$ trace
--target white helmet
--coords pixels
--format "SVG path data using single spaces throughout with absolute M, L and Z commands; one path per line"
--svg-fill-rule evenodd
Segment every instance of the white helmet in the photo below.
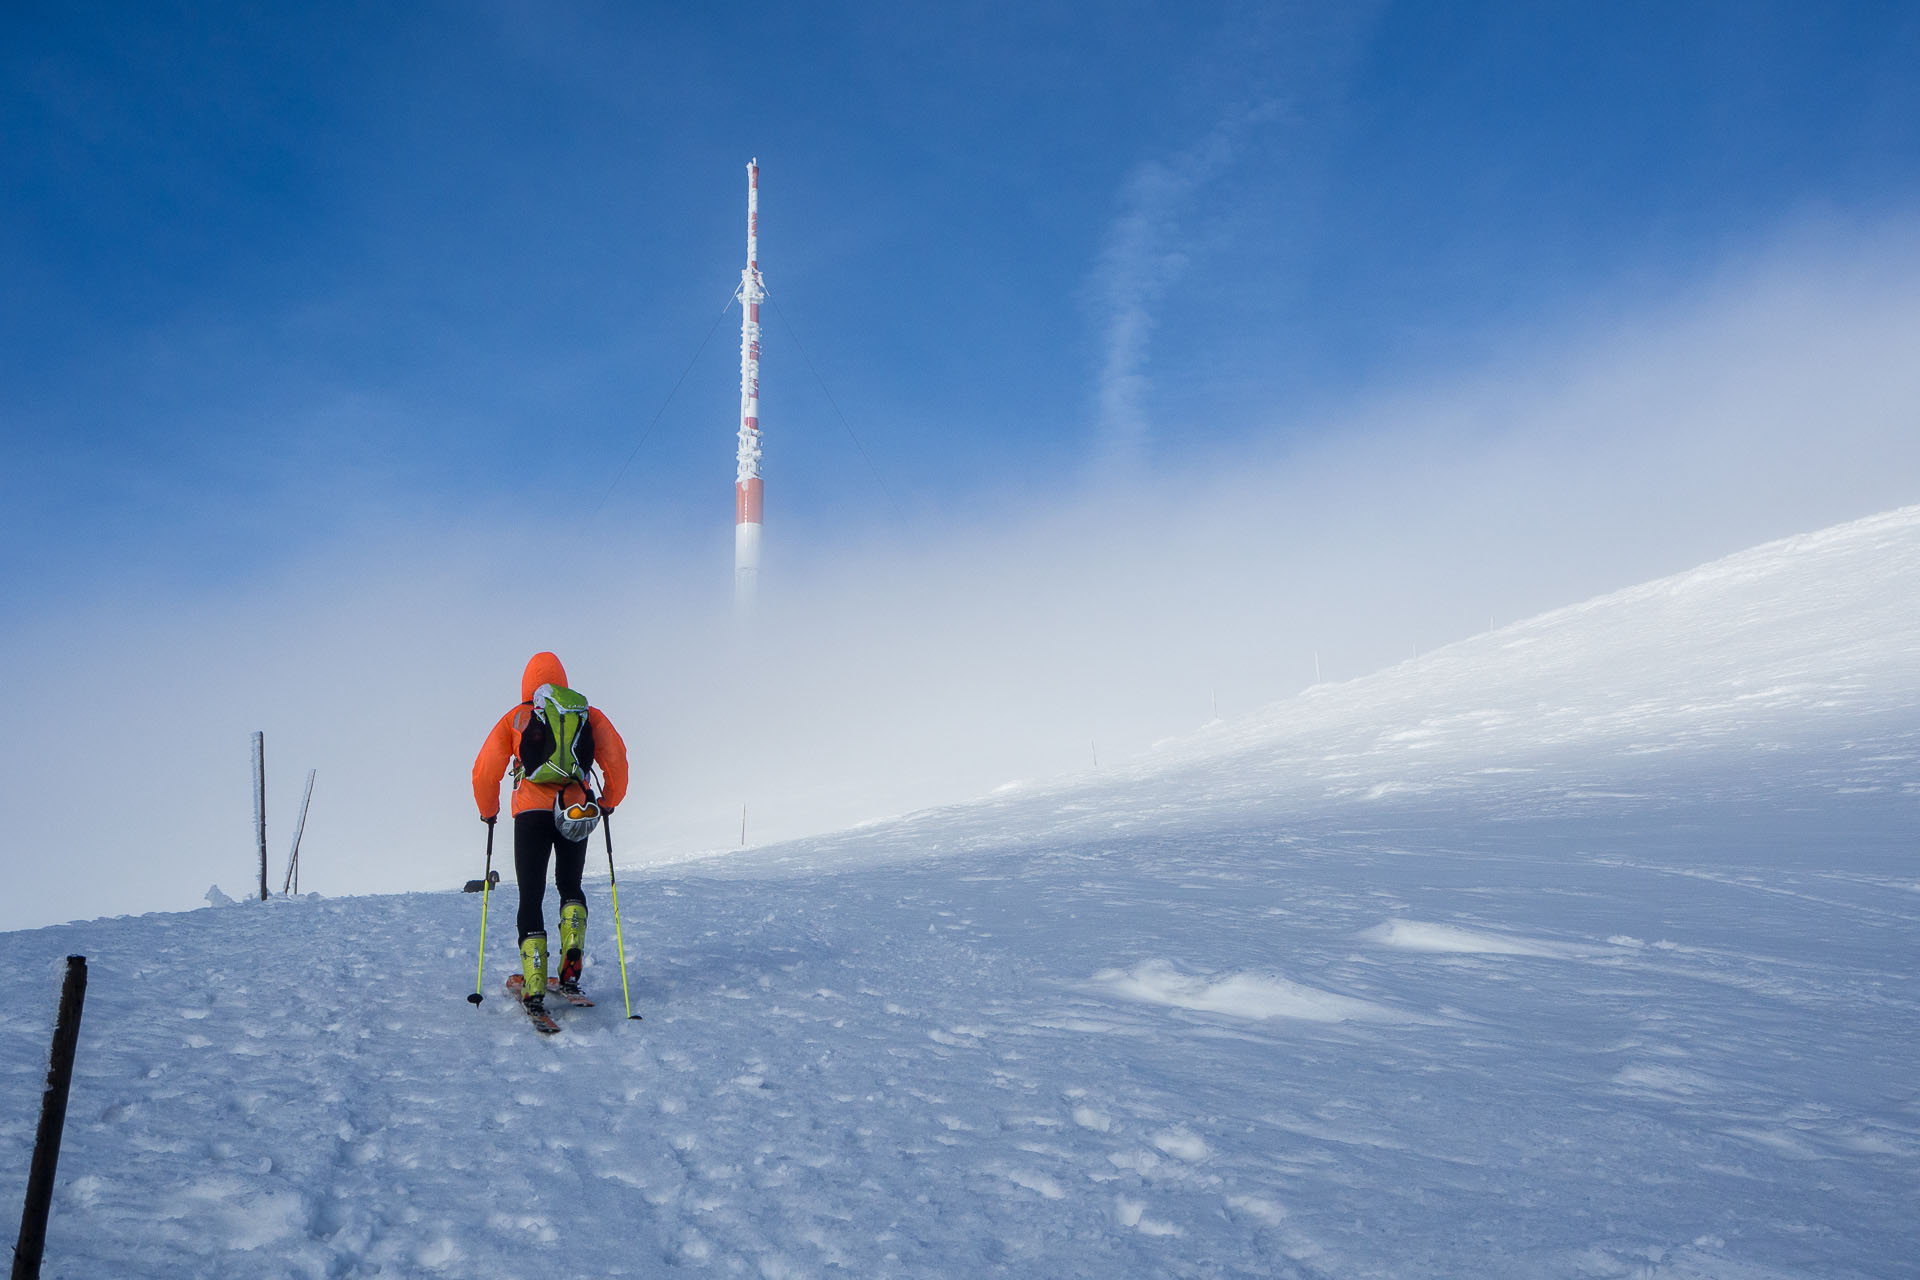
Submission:
M 555 798 L 554 817 L 556 828 L 561 839 L 571 843 L 586 840 L 598 824 L 601 814 L 600 808 L 590 795 L 569 805 L 563 794 Z

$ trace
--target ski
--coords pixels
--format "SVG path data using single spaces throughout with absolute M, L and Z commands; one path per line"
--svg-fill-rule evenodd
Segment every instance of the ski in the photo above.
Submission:
M 559 995 L 574 1007 L 594 1007 L 595 1001 L 583 993 L 569 993 L 562 990 L 556 985 L 550 983 L 546 989 L 549 996 Z M 524 987 L 523 975 L 513 974 L 506 979 L 508 991 L 517 999 L 521 998 Z
M 515 999 L 521 1003 L 523 1009 L 536 1029 L 544 1034 L 552 1034 L 561 1031 L 561 1025 L 544 1009 L 537 1011 L 526 1005 L 523 997 L 524 981 L 522 975 L 512 974 L 506 981 L 506 990 Z

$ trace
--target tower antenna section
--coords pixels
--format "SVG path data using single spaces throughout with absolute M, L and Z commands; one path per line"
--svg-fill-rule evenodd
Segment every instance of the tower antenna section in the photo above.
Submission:
M 762 453 L 759 413 L 760 306 L 765 294 L 757 254 L 758 158 L 748 163 L 747 261 L 736 296 L 742 310 L 740 416 L 739 420 L 736 477 L 735 600 L 736 614 L 744 618 L 752 613 L 757 592 L 763 531 L 763 483 L 760 470 Z

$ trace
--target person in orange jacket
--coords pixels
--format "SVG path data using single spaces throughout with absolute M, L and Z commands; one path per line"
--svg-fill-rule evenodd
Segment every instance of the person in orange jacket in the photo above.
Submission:
M 472 767 L 473 792 L 482 820 L 492 827 L 500 809 L 500 784 L 512 761 L 521 761 L 512 790 L 515 871 L 519 890 L 517 921 L 524 979 L 523 997 L 534 1012 L 543 1009 L 547 981 L 547 943 L 543 907 L 549 856 L 553 858 L 555 884 L 560 896 L 561 966 L 555 983 L 563 993 L 579 993 L 587 912 L 582 886 L 587 839 L 567 840 L 557 820 L 555 807 L 597 801 L 600 813 L 609 816 L 624 799 L 628 788 L 628 762 L 624 742 L 610 720 L 597 708 L 587 708 L 593 763 L 603 776 L 603 791 L 595 798 L 588 782 L 542 783 L 519 775 L 542 762 L 526 763 L 521 755 L 522 736 L 531 721 L 536 697 L 544 686 L 567 687 L 566 672 L 556 654 L 541 651 L 529 660 L 522 676 L 520 704 L 504 714 L 490 731 Z

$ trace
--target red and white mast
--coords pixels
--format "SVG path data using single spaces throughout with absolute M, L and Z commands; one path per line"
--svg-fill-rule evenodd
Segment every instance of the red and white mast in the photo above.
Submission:
M 760 308 L 764 290 L 757 259 L 757 219 L 758 167 L 756 158 L 748 164 L 748 221 L 747 262 L 736 297 L 742 306 L 741 369 L 741 402 L 738 441 L 736 485 L 735 594 L 736 612 L 745 617 L 753 608 L 759 571 L 762 533 L 763 490 L 760 472 L 761 448 L 759 412 Z

